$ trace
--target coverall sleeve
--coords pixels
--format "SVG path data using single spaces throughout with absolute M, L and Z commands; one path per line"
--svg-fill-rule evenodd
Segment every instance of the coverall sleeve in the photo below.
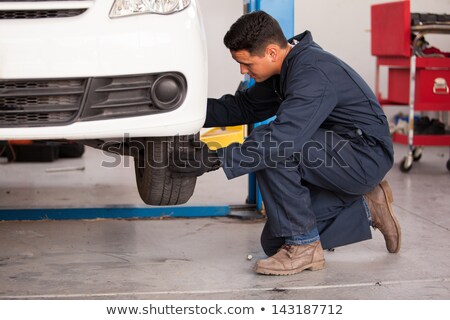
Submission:
M 267 125 L 260 126 L 254 129 L 242 145 L 234 144 L 218 150 L 224 171 L 229 179 L 260 170 L 291 157 L 294 153 L 301 152 L 304 144 L 308 142 L 337 104 L 336 94 L 331 84 L 322 71 L 313 66 L 309 66 L 294 70 L 295 74 L 288 75 L 286 81 L 285 99 L 281 104 L 276 115 L 276 119 Z
M 229 126 L 248 124 L 262 121 L 274 116 L 281 102 L 274 90 L 272 83 L 273 79 L 271 78 L 264 82 L 258 83 L 246 90 L 238 92 L 234 95 L 225 95 L 218 99 L 208 99 L 207 108 L 207 115 L 204 127 Z

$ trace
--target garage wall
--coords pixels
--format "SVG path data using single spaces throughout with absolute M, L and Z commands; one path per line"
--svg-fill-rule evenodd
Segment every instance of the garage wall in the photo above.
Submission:
M 209 97 L 217 98 L 226 93 L 234 93 L 238 85 L 242 78 L 239 71 L 239 66 L 231 57 L 230 53 L 223 44 L 223 37 L 230 27 L 243 13 L 243 0 L 198 0 L 203 14 L 203 18 L 205 26 L 208 45 L 209 65 L 209 84 L 208 93 Z
M 373 89 L 375 76 L 375 60 L 370 53 L 370 5 L 378 3 L 393 2 L 384 0 L 295 0 L 295 32 L 300 33 L 307 29 L 311 31 L 316 42 L 345 61 L 358 71 Z M 207 36 L 209 59 L 209 97 L 218 97 L 225 93 L 233 93 L 242 77 L 239 73 L 238 65 L 232 60 L 228 51 L 224 46 L 222 42 L 223 37 L 229 27 L 243 12 L 243 0 L 198 0 L 202 9 Z M 450 13 L 450 0 L 411 0 L 411 12 Z M 428 39 L 432 44 L 444 50 L 450 51 L 450 41 L 444 36 L 435 36 Z

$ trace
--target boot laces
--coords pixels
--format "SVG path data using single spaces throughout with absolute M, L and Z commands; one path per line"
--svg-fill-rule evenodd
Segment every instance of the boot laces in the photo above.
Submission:
M 287 244 L 283 244 L 279 250 L 283 249 L 289 252 L 293 251 L 293 249 L 294 249 L 292 245 Z
M 283 244 L 280 248 L 279 250 L 278 248 L 278 252 L 282 250 L 285 250 L 288 256 L 291 258 L 294 252 L 294 248 L 295 249 L 293 245 L 285 244 Z

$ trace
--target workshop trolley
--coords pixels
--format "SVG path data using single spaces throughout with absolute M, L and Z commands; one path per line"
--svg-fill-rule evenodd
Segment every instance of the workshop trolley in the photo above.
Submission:
M 410 13 L 410 0 L 397 2 L 379 4 L 371 6 L 371 37 L 372 53 L 376 58 L 376 79 L 375 89 L 377 97 L 383 106 L 396 105 L 409 106 L 408 127 L 407 133 L 395 132 L 392 141 L 409 145 L 408 152 L 400 164 L 401 172 L 409 172 L 414 162 L 421 158 L 423 146 L 450 146 L 450 133 L 445 131 L 438 134 L 415 133 L 415 112 L 433 111 L 446 112 L 450 111 L 450 96 L 449 92 L 450 72 L 450 57 L 445 57 L 445 54 L 425 54 L 423 48 L 426 34 L 450 34 L 450 16 L 445 14 L 422 14 Z M 387 98 L 383 98 L 380 89 L 380 66 L 388 67 L 388 89 Z M 450 171 L 450 157 L 446 165 Z

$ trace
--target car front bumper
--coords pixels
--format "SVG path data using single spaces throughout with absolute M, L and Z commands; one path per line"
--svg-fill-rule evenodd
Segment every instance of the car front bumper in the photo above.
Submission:
M 93 79 L 120 79 L 170 73 L 182 75 L 185 79 L 187 88 L 183 103 L 173 110 L 154 110 L 154 112 L 116 114 L 110 117 L 82 118 L 83 104 L 76 118 L 71 118 L 59 123 L 43 123 L 15 125 L 11 122 L 0 124 L 0 140 L 31 139 L 88 139 L 121 137 L 125 136 L 136 137 L 186 135 L 198 132 L 204 123 L 206 111 L 207 79 L 207 63 L 206 44 L 198 9 L 194 2 L 186 10 L 170 15 L 145 14 L 136 16 L 110 19 L 108 15 L 113 1 L 84 1 L 91 6 L 80 15 L 66 18 L 26 19 L 0 19 L 0 81 L 15 82 L 70 81 L 74 80 L 89 81 Z M 4 102 L 12 100 L 1 100 L 0 114 L 12 113 L 11 106 Z M 0 96 L 12 91 L 0 85 Z

